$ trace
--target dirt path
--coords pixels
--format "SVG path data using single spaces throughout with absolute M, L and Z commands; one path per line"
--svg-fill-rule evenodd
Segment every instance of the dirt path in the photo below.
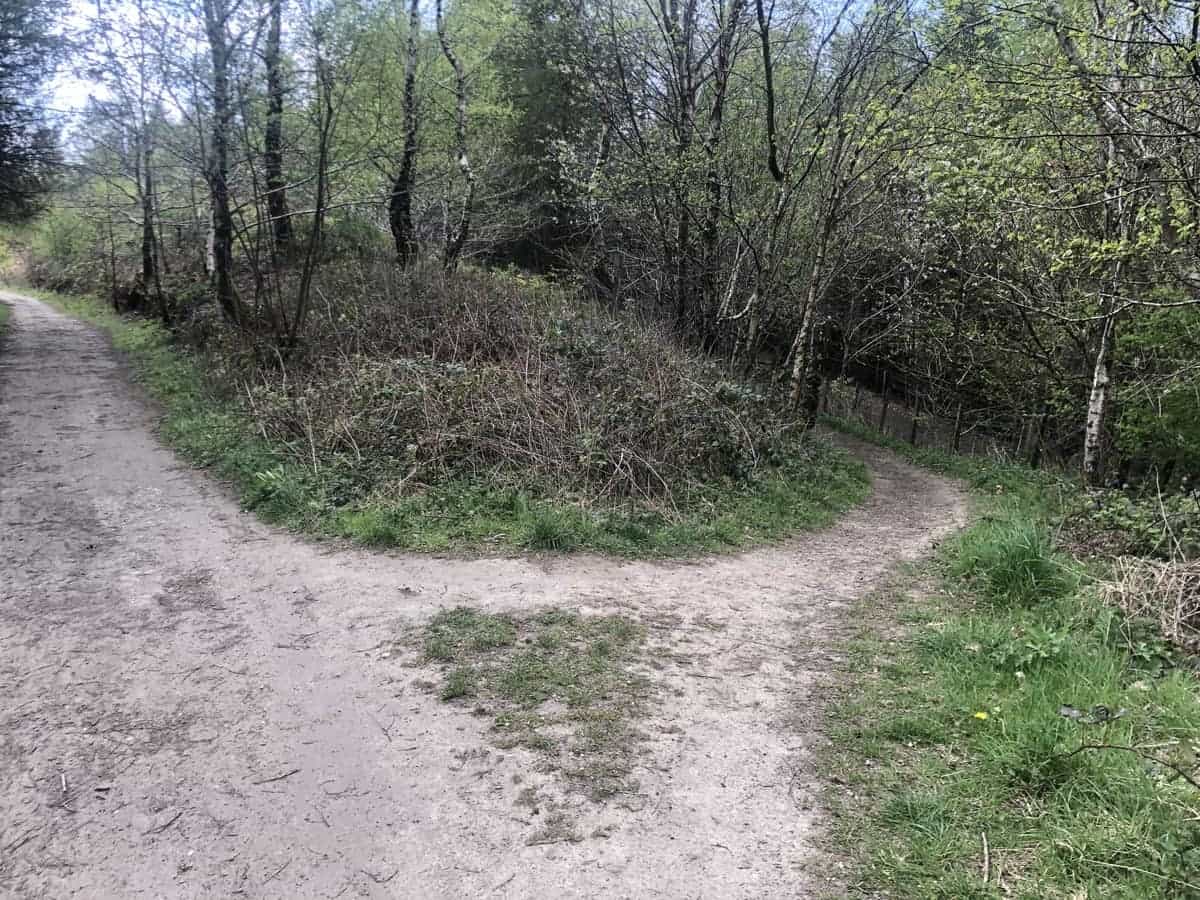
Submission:
M 15 311 L 0 357 L 0 897 L 578 897 L 761 898 L 814 896 L 829 880 L 815 852 L 812 749 L 817 690 L 848 601 L 870 589 L 897 560 L 914 559 L 965 517 L 963 499 L 950 485 L 871 448 L 858 448 L 874 471 L 874 497 L 834 528 L 781 547 L 689 564 L 624 563 L 597 558 L 463 560 L 374 554 L 319 547 L 261 525 L 155 441 L 152 417 L 101 336 L 32 299 L 3 295 Z M 639 761 L 637 795 L 600 806 L 580 800 L 581 834 L 609 831 L 576 843 L 526 846 L 533 825 L 513 780 L 547 778 L 525 750 L 496 751 L 481 719 L 433 697 L 388 645 L 441 608 L 459 603 L 500 611 L 554 605 L 609 610 L 672 626 L 656 630 L 662 703 L 645 729 L 651 736 Z

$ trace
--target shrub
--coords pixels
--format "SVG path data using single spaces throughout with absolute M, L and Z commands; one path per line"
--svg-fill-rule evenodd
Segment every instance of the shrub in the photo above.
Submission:
M 1069 527 L 1073 539 L 1089 552 L 1107 555 L 1128 555 L 1147 556 L 1162 559 L 1200 557 L 1200 498 L 1188 493 L 1136 495 L 1122 490 L 1106 490 L 1078 496 L 1075 506 L 1069 513 Z
M 385 267 L 371 272 L 326 272 L 321 294 L 340 297 L 337 307 L 312 316 L 300 346 L 281 368 L 278 357 L 250 347 L 226 346 L 230 374 L 252 370 L 244 391 L 267 435 L 320 464 L 372 470 L 364 481 L 392 496 L 441 481 L 485 479 L 542 494 L 569 494 L 585 502 L 631 500 L 669 508 L 692 500 L 709 485 L 748 483 L 790 458 L 804 455 L 799 431 L 761 392 L 730 379 L 720 367 L 682 348 L 659 327 L 618 318 L 565 289 L 524 277 L 467 271 L 448 279 L 439 272 L 400 276 Z M 527 540 L 531 546 L 556 547 L 571 543 L 569 521 L 534 520 Z

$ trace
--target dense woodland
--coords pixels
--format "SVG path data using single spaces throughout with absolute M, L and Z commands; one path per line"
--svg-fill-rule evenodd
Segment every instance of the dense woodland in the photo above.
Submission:
M 230 378 L 255 383 L 281 433 L 315 439 L 305 417 L 322 421 L 328 443 L 358 454 L 359 429 L 308 407 L 304 385 L 279 373 L 292 369 L 339 386 L 316 394 L 336 407 L 386 395 L 397 365 L 456 364 L 551 346 L 562 323 L 587 319 L 591 345 L 617 347 L 616 368 L 634 372 L 624 355 L 656 358 L 643 339 L 719 373 L 720 391 L 749 393 L 766 424 L 722 449 L 759 458 L 772 430 L 812 421 L 831 383 L 877 394 L 953 434 L 985 434 L 1036 463 L 1051 458 L 1099 482 L 1180 484 L 1200 469 L 1200 130 L 1199 4 L 1176 2 L 935 3 L 653 0 L 434 0 L 381 3 L 368 0 L 142 0 L 76 8 L 59 41 L 62 66 L 94 85 L 85 108 L 24 125 L 44 138 L 58 124 L 64 167 L 54 176 L 31 162 L 22 177 L 49 190 L 35 199 L 15 181 L 4 185 L 8 218 L 44 211 L 33 228 L 29 273 L 39 285 L 105 293 L 119 306 L 156 316 L 200 344 L 239 343 Z M 511 450 L 537 465 L 562 436 L 528 434 Z M 623 404 L 670 403 L 653 382 L 622 389 Z M 432 440 L 456 430 L 447 413 L 426 412 Z M 55 54 L 35 48 L 7 64 L 45 67 Z M 17 18 L 53 18 L 40 4 L 11 0 Z M 649 491 L 658 475 L 650 464 L 627 478 Z M 469 404 L 513 386 L 488 383 Z M 383 444 L 398 437 L 379 423 L 370 432 Z M 431 369 L 420 375 L 446 387 L 449 374 Z

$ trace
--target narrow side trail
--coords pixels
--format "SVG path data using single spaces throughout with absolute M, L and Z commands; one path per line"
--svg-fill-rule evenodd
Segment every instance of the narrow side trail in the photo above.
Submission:
M 875 587 L 898 561 L 915 559 L 965 519 L 965 501 L 953 486 L 876 449 L 855 445 L 874 473 L 874 495 L 834 527 L 769 549 L 689 563 L 622 562 L 593 557 L 464 560 L 369 553 L 317 545 L 260 524 L 155 441 L 153 414 L 100 334 L 32 299 L 4 293 L 14 313 L 0 352 L 0 897 L 354 897 L 757 898 L 817 896 L 829 880 L 818 852 L 812 762 L 822 682 L 850 601 Z M 582 841 L 529 846 L 531 811 L 516 804 L 517 781 L 540 778 L 535 756 L 491 745 L 487 720 L 438 701 L 394 648 L 440 608 L 461 604 L 497 611 L 559 606 L 620 611 L 652 627 L 659 692 L 638 764 L 638 794 L 599 806 L 581 800 Z

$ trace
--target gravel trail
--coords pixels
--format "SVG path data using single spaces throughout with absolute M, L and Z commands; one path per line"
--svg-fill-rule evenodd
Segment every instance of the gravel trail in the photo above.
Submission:
M 180 462 L 154 438 L 154 410 L 130 383 L 124 364 L 96 331 L 28 297 L 0 294 L 14 310 L 7 336 L 0 339 L 0 896 L 27 898 L 401 898 L 812 898 L 836 882 L 836 869 L 816 850 L 820 820 L 811 752 L 819 742 L 821 688 L 852 600 L 876 588 L 899 561 L 916 559 L 966 519 L 964 498 L 954 486 L 877 449 L 853 444 L 874 473 L 873 496 L 831 528 L 771 548 L 688 563 L 621 562 L 591 556 L 468 560 L 347 550 L 282 533 L 241 512 L 220 486 Z M 638 758 L 637 793 L 600 805 L 567 796 L 582 841 L 529 846 L 537 816 L 515 801 L 523 786 L 555 787 L 528 751 L 496 749 L 486 720 L 432 696 L 404 643 L 436 610 L 461 604 L 497 611 L 559 606 L 624 612 L 652 628 L 658 696 Z

